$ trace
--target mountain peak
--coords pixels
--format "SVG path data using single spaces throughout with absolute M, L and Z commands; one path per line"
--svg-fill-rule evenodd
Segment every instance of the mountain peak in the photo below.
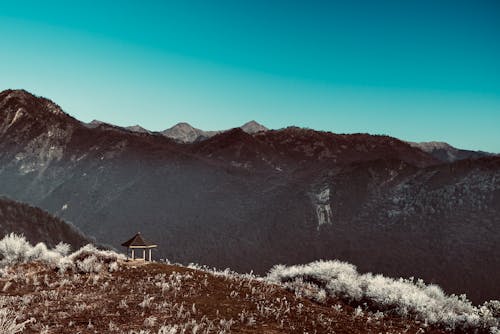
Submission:
M 186 129 L 191 130 L 196 129 L 188 123 L 186 122 L 179 122 L 167 130 L 177 129 L 181 129 L 186 130 Z
M 193 142 L 201 136 L 205 137 L 206 136 L 204 131 L 196 128 L 185 122 L 180 122 L 170 128 L 165 130 L 161 132 L 163 135 L 183 143 L 188 143 Z
M 431 141 L 427 142 L 408 142 L 411 146 L 420 148 L 421 149 L 427 152 L 434 150 L 441 149 L 456 149 L 456 148 L 445 142 L 434 141 Z
M 60 106 L 48 99 L 43 97 L 37 96 L 25 90 L 21 89 L 8 89 L 0 92 L 0 105 L 1 109 L 10 107 L 10 108 L 18 110 L 19 109 L 24 109 L 29 112 L 47 112 L 56 115 L 66 115 L 63 111 Z
M 35 99 L 38 98 L 38 97 L 31 93 L 23 89 L 8 89 L 1 92 L 0 93 L 0 100 L 13 98 L 17 98 L 23 101 L 31 99 Z
M 92 119 L 92 121 L 88 123 L 84 123 L 85 126 L 89 128 L 96 128 L 100 126 L 101 125 L 105 125 L 106 123 L 102 121 L 94 119 L 93 121 Z
M 487 152 L 466 150 L 457 148 L 452 146 L 445 142 L 431 141 L 429 142 L 407 142 L 410 146 L 415 147 L 425 152 L 430 154 L 436 158 L 444 162 L 452 162 L 460 160 L 468 159 L 472 159 L 484 157 L 494 155 Z
M 267 131 L 269 129 L 254 120 L 251 120 L 240 127 L 242 130 L 250 134 L 252 134 L 263 131 Z
M 132 131 L 132 132 L 143 133 L 150 133 L 150 131 L 137 124 L 135 125 L 126 127 L 126 129 Z

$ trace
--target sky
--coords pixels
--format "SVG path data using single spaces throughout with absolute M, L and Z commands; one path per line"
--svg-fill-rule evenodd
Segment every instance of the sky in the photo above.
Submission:
M 292 125 L 340 133 L 358 133 L 385 134 L 411 141 L 444 141 L 461 148 L 500 152 L 500 0 L 462 0 L 300 1 L 288 0 L 214 1 L 126 1 L 93 0 L 79 1 L 0 1 L 0 89 L 21 88 L 53 100 L 71 115 L 85 122 L 95 119 L 123 126 L 138 124 L 151 130 L 163 130 L 179 122 L 187 122 L 196 127 L 208 130 L 233 128 L 253 119 L 275 129 Z

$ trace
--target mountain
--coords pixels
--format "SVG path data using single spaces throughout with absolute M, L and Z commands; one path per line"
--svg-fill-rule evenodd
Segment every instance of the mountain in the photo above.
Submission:
M 0 197 L 0 235 L 3 236 L 10 233 L 23 234 L 30 242 L 35 243 L 42 242 L 51 247 L 62 241 L 70 245 L 74 248 L 79 248 L 91 241 L 74 227 L 42 210 L 23 203 L 16 202 L 9 199 Z
M 217 131 L 204 131 L 193 127 L 187 123 L 179 123 L 168 129 L 161 132 L 164 136 L 174 139 L 179 142 L 184 143 L 191 143 L 195 141 L 203 140 L 212 136 L 220 132 Z
M 52 101 L 21 91 L 8 90 L 0 94 L 0 192 L 14 199 L 32 204 L 73 223 L 86 234 L 117 247 L 140 230 L 159 246 L 156 256 L 178 262 L 195 262 L 223 268 L 263 273 L 276 263 L 295 264 L 321 259 L 340 259 L 356 264 L 362 272 L 371 271 L 397 277 L 416 276 L 441 285 L 447 292 L 466 293 L 475 302 L 500 296 L 500 258 L 495 255 L 500 253 L 500 157 L 495 156 L 447 162 L 395 138 L 365 134 L 337 134 L 293 127 L 248 133 L 238 127 L 191 143 L 182 143 L 159 134 L 140 133 L 109 125 L 101 125 L 91 128 L 61 111 Z
M 418 143 L 412 142 L 408 142 L 411 146 L 416 147 L 430 154 L 441 161 L 446 162 L 454 162 L 460 160 L 469 159 L 473 159 L 495 155 L 487 152 L 479 151 L 475 151 L 459 149 L 452 146 L 444 142 L 422 142 Z
M 145 133 L 150 133 L 150 131 L 144 128 L 139 125 L 132 125 L 134 126 L 129 126 L 125 128 L 127 129 L 134 132 Z
M 174 126 L 168 129 L 161 132 L 163 135 L 173 139 L 181 143 L 190 143 L 202 141 L 212 137 L 216 135 L 231 130 L 210 131 L 206 131 L 198 129 L 193 127 L 187 123 L 179 123 Z M 267 131 L 268 129 L 262 125 L 254 121 L 249 121 L 239 128 L 247 133 L 252 134 L 263 131 Z
M 106 123 L 95 119 L 90 122 L 84 125 L 90 128 L 96 128 L 100 126 L 105 126 L 108 124 Z
M 264 126 L 260 124 L 255 121 L 251 121 L 246 123 L 240 127 L 244 132 L 251 134 L 257 133 L 263 131 L 268 131 L 269 129 Z

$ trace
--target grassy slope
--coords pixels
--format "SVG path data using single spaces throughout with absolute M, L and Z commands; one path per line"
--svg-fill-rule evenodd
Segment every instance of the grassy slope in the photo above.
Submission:
M 329 300 L 324 306 L 299 297 L 279 286 L 240 276 L 216 274 L 204 271 L 160 263 L 146 264 L 139 262 L 121 262 L 116 272 L 84 273 L 78 274 L 71 272 L 60 274 L 42 263 L 29 263 L 10 267 L 0 280 L 0 298 L 8 309 L 19 316 L 18 322 L 33 317 L 36 321 L 29 324 L 23 333 L 38 333 L 44 329 L 48 333 L 129 333 L 134 331 L 138 333 L 157 333 L 160 326 L 177 324 L 191 332 L 194 326 L 198 326 L 198 333 L 203 333 L 212 325 L 208 333 L 413 333 L 422 333 L 419 324 L 406 319 L 385 317 L 380 319 L 368 312 L 360 313 L 338 300 Z M 444 333 L 438 329 L 427 328 L 424 333 Z

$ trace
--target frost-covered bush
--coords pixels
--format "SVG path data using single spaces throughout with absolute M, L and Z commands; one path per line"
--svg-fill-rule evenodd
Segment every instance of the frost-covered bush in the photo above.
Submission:
M 102 271 L 103 266 L 102 262 L 99 261 L 96 256 L 92 255 L 89 256 L 81 260 L 75 261 L 74 263 L 77 270 L 78 271 L 82 273 L 98 273 Z
M 92 245 L 88 244 L 77 251 L 71 254 L 67 257 L 74 265 L 76 270 L 84 273 L 99 272 L 106 268 L 110 271 L 117 271 L 117 260 L 125 260 L 125 256 L 112 251 L 99 250 Z M 65 267 L 63 263 L 61 269 L 63 272 Z
M 61 254 L 53 250 L 48 249 L 44 243 L 37 243 L 35 246 L 28 250 L 27 255 L 27 261 L 39 261 L 53 264 L 58 262 L 62 256 Z
M 69 270 L 74 270 L 84 273 L 95 273 L 99 272 L 105 268 L 110 271 L 114 271 L 118 270 L 118 265 L 116 261 L 125 259 L 124 255 L 111 251 L 100 250 L 89 244 L 74 252 L 68 255 L 70 249 L 69 245 L 61 242 L 53 249 L 48 249 L 44 243 L 39 243 L 33 246 L 28 242 L 24 236 L 11 233 L 0 240 L 0 267 L 4 267 L 15 264 L 36 261 L 47 263 L 53 266 L 63 273 Z
M 12 233 L 7 235 L 2 239 L 0 241 L 0 259 L 1 257 L 0 266 L 2 267 L 18 263 L 23 263 L 27 262 L 38 261 L 56 265 L 62 261 L 64 262 L 64 258 L 70 250 L 70 245 L 61 242 L 52 250 L 47 248 L 47 246 L 43 243 L 39 243 L 33 246 L 28 242 L 24 236 Z
M 7 235 L 2 239 L 0 241 L 0 253 L 1 261 L 0 263 L 2 267 L 10 264 L 23 262 L 27 261 L 27 257 L 28 252 L 32 247 L 27 240 L 23 236 L 19 236 L 13 233 Z
M 339 298 L 354 306 L 367 305 L 372 312 L 381 311 L 387 314 L 395 314 L 416 319 L 428 324 L 435 324 L 451 330 L 478 331 L 495 333 L 499 325 L 498 313 L 500 309 L 498 301 L 491 301 L 479 308 L 472 305 L 464 296 L 446 295 L 439 286 L 431 284 L 427 285 L 422 280 L 404 279 L 392 279 L 381 275 L 365 274 L 359 274 L 353 264 L 337 261 L 317 261 L 309 264 L 286 267 L 282 265 L 278 265 L 272 268 L 267 277 L 269 281 L 283 284 L 297 294 L 319 301 L 324 300 L 324 292 L 330 297 Z
M 107 264 L 114 262 L 120 259 L 125 260 L 125 255 L 117 253 L 112 251 L 102 250 L 97 249 L 94 245 L 88 244 L 68 256 L 68 257 L 74 261 L 80 261 L 90 256 L 94 256 L 101 262 Z
M 71 246 L 68 244 L 63 242 L 59 242 L 54 249 L 56 252 L 63 256 L 67 256 L 70 252 L 71 250 Z
M 17 323 L 18 318 L 12 314 L 9 310 L 2 308 L 0 311 L 0 333 L 5 334 L 11 334 L 20 333 L 25 330 L 25 325 L 33 321 L 32 319 L 24 321 L 24 322 Z

